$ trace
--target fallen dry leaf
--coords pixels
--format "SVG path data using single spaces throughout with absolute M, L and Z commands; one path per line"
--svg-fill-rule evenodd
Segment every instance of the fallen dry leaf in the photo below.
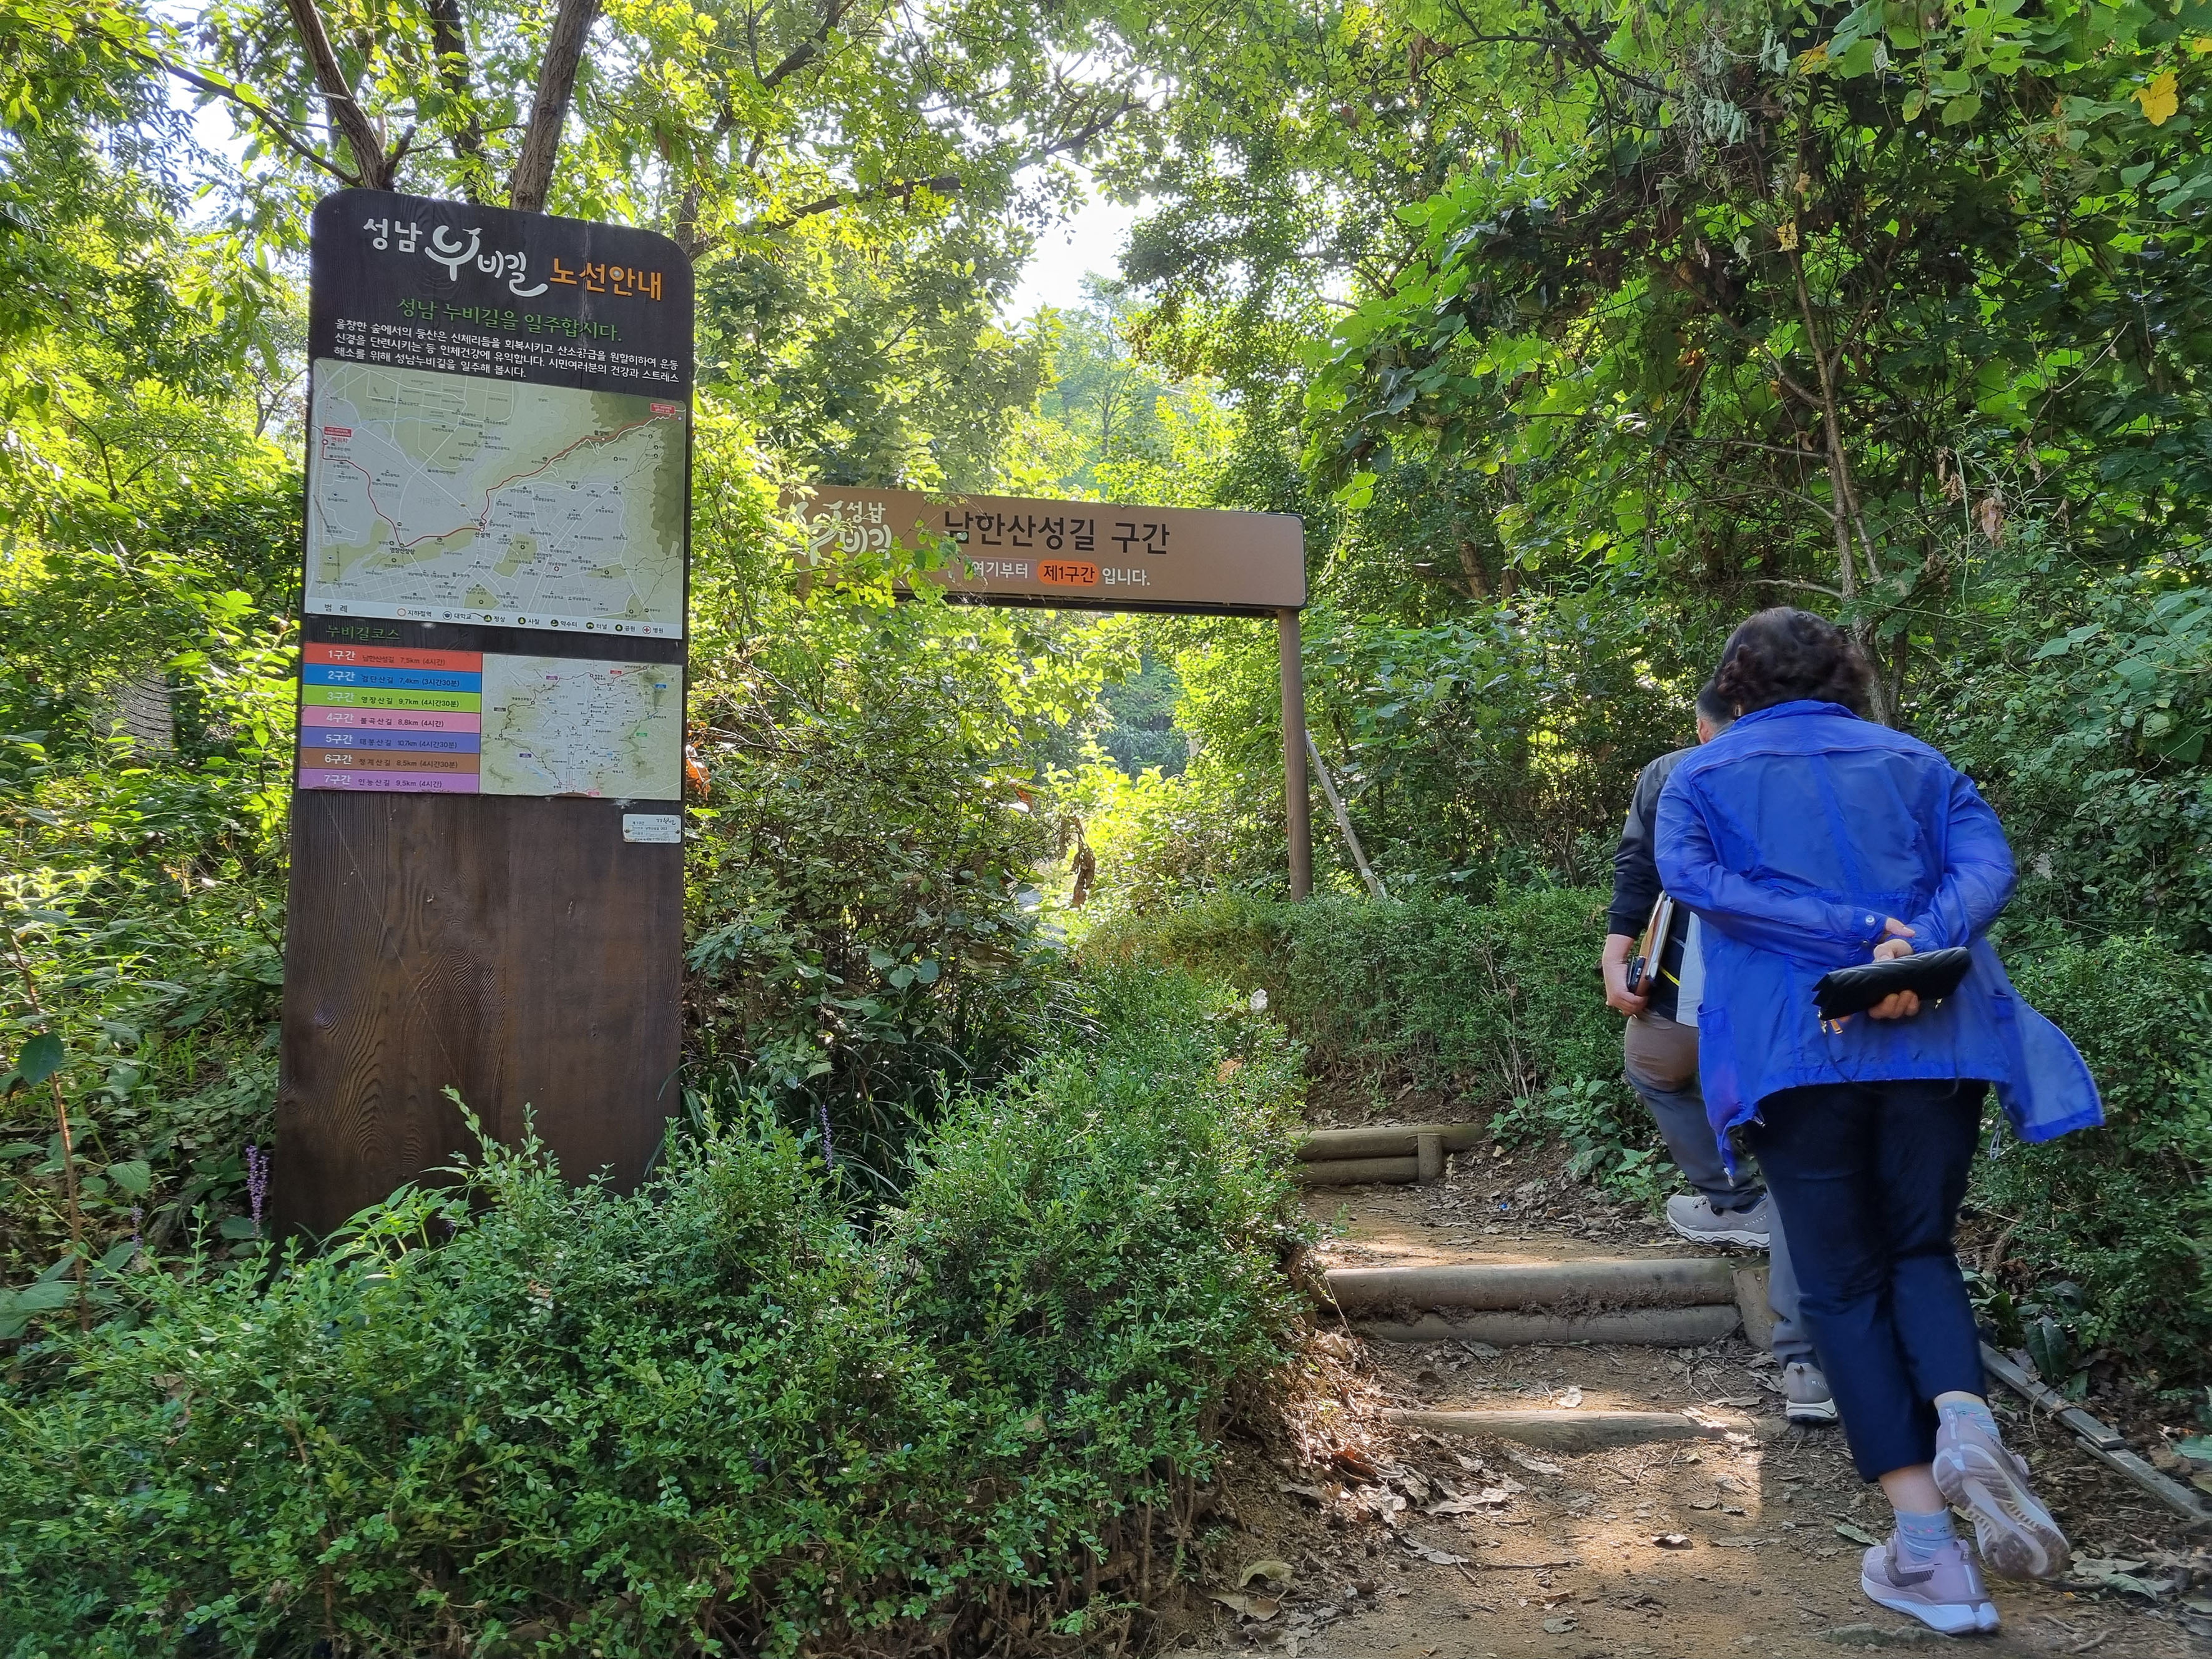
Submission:
M 1217 1591 L 1209 1599 L 1255 1622 L 1266 1622 L 1275 1617 L 1280 1607 L 1280 1598 L 1267 1596 L 1255 1596 Z
M 1340 1448 L 1330 1452 L 1329 1462 L 1341 1472 L 1359 1481 L 1371 1483 L 1378 1478 L 1379 1472 L 1375 1464 L 1355 1450 L 1348 1448 Z
M 1425 1508 L 1420 1512 L 1428 1516 L 1450 1516 L 1487 1512 L 1492 1508 L 1506 1501 L 1504 1494 L 1498 1493 L 1494 1499 L 1486 1502 L 1486 1493 L 1482 1497 L 1474 1498 L 1457 1497 L 1439 1502 Z
M 1412 1539 L 1401 1536 L 1401 1541 L 1407 1550 L 1419 1558 L 1432 1564 L 1441 1565 L 1464 1565 L 1469 1559 L 1421 1544 Z
M 1255 1561 L 1244 1567 L 1237 1582 L 1240 1589 L 1251 1583 L 1255 1577 L 1286 1586 L 1292 1582 L 1293 1571 L 1289 1562 L 1271 1558 Z

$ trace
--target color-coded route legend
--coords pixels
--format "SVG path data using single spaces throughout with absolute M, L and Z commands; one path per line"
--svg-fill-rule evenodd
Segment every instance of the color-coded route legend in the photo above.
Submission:
M 610 798 L 632 801 L 672 801 L 681 794 L 682 672 L 678 664 L 495 650 L 460 650 L 448 639 L 435 647 L 311 641 L 302 648 L 296 775 L 301 788 Z
M 310 643 L 303 647 L 298 778 L 301 788 L 474 793 L 480 791 L 483 653 Z

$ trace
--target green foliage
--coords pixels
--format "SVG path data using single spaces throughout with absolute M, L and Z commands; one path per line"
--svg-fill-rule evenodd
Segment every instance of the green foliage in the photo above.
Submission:
M 1133 665 L 1125 641 L 1048 615 L 887 602 L 873 593 L 798 589 L 760 553 L 742 519 L 732 524 L 702 607 L 718 617 L 695 654 L 690 709 L 708 793 L 696 809 L 688 873 L 687 1101 L 695 1117 L 726 1113 L 748 1092 L 763 1091 L 798 1131 L 823 1130 L 840 1172 L 881 1194 L 903 1184 L 908 1144 L 956 1090 L 994 1080 L 1030 1053 L 1067 969 L 1058 933 L 1047 921 L 1034 867 L 1059 845 L 1040 775 L 1070 722 L 1088 713 L 1106 676 Z
M 1601 591 L 1557 596 L 1413 626 L 1346 614 L 1325 601 L 1304 618 L 1309 721 L 1372 864 L 1394 894 L 1423 890 L 1468 894 L 1531 878 L 1586 883 L 1605 873 L 1613 836 L 1640 766 L 1655 754 L 1689 740 L 1691 681 L 1673 649 L 1650 638 L 1636 611 Z M 1273 630 L 1243 621 L 1164 625 L 1184 693 L 1176 722 L 1198 743 L 1181 777 L 1145 781 L 1086 774 L 1078 792 L 1100 860 L 1102 899 L 1135 909 L 1156 908 L 1219 889 L 1281 893 L 1285 878 L 1279 675 Z M 1358 891 L 1354 869 L 1316 791 L 1316 857 L 1322 883 Z M 1663 669 L 1676 690 L 1651 683 Z
M 2097 1347 L 2154 1364 L 2175 1382 L 2203 1382 L 2212 1345 L 2212 963 L 2154 937 L 2112 937 L 2093 945 L 2069 941 L 2011 963 L 2021 994 L 2071 1036 L 2087 1060 L 2103 1095 L 2108 1125 L 2042 1146 L 2009 1146 L 1996 1160 L 1978 1162 L 1974 1196 L 2002 1233 L 2014 1301 L 2055 1305 L 2054 1320 L 2072 1328 L 2069 1346 L 2081 1354 Z
M 1502 894 L 1487 905 L 1431 896 L 1382 904 L 1342 896 L 1292 903 L 1229 896 L 1144 919 L 1107 922 L 1088 939 L 1087 950 L 1147 953 L 1267 990 L 1271 1006 L 1309 1047 L 1317 1072 L 1376 1096 L 1401 1083 L 1482 1111 L 1506 1109 L 1553 1085 L 1619 1074 L 1620 1023 L 1604 1004 L 1595 966 L 1603 934 L 1605 895 L 1590 890 L 1538 888 Z
M 1091 934 L 1086 948 L 1185 963 L 1268 991 L 1269 1004 L 1310 1048 L 1317 1086 L 1340 1100 L 1403 1116 L 1437 1101 L 1454 1120 L 1486 1117 L 1498 1142 L 1511 1147 L 1560 1144 L 1570 1174 L 1621 1200 L 1654 1205 L 1680 1185 L 1651 1120 L 1621 1077 L 1620 1019 L 1605 1006 L 1594 968 L 1604 933 L 1605 894 L 1586 890 L 1535 888 L 1501 894 L 1488 905 L 1430 896 L 1382 904 L 1343 896 L 1296 904 L 1228 896 L 1178 908 L 1119 915 Z
M 1188 760 L 1188 738 L 1176 726 L 1176 710 L 1182 689 L 1170 663 L 1147 652 L 1137 673 L 1105 687 L 1100 704 L 1112 722 L 1097 733 L 1098 745 L 1124 773 L 1134 779 L 1149 769 L 1157 769 L 1164 777 L 1180 774 Z
M 1584 1078 L 1572 1083 L 1553 1083 L 1536 1094 L 1522 1097 L 1491 1119 L 1492 1132 L 1506 1146 L 1531 1146 L 1556 1139 L 1566 1151 L 1566 1171 L 1576 1180 L 1587 1182 L 1613 1196 L 1655 1208 L 1683 1185 L 1648 1112 L 1622 1078 Z
M 2153 927 L 2198 950 L 2212 944 L 2212 780 L 2203 750 L 2212 723 L 2212 598 L 2194 568 L 2155 568 L 2086 582 L 2041 581 L 2014 602 L 1996 625 L 2004 656 L 1952 665 L 1943 690 L 1955 714 L 1954 759 L 1975 775 L 2004 817 L 2023 874 L 2010 925 L 2040 933 L 2053 926 L 2094 933 Z
M 1139 1517 L 1206 1474 L 1227 1389 L 1276 1361 L 1297 1301 L 1278 1263 L 1293 1210 L 1286 1151 L 1297 1067 L 1280 1035 L 1189 976 L 1108 967 L 1085 981 L 1084 1024 L 998 1092 L 966 1100 L 927 1144 L 908 1201 L 873 1238 L 856 1228 L 797 1140 L 769 1123 L 743 1122 L 677 1149 L 637 1196 L 566 1184 L 535 1149 L 485 1148 L 457 1190 L 402 1192 L 328 1254 L 134 1279 L 145 1316 L 36 1350 L 0 1400 L 9 1481 L 0 1485 L 0 1589 L 16 1653 L 138 1654 L 343 1648 L 653 1655 L 691 1641 L 768 1654 L 1012 1640 L 1030 1629 L 1109 1633 L 1123 1623 Z M 1086 1602 L 1084 1566 L 1106 1562 Z

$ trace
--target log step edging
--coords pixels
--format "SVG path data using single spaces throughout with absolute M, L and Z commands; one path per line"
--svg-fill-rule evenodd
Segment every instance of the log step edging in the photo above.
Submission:
M 1301 1185 L 1356 1185 L 1373 1183 L 1412 1183 L 1420 1179 L 1417 1156 L 1331 1159 L 1324 1162 L 1300 1163 L 1296 1169 L 1296 1178 Z
M 1741 1260 L 1720 1257 L 1594 1258 L 1548 1262 L 1492 1261 L 1401 1267 L 1334 1268 L 1325 1275 L 1331 1297 L 1346 1314 L 1385 1309 L 1510 1310 L 1570 1308 L 1617 1309 L 1734 1304 L 1737 1297 L 1736 1272 L 1747 1264 Z
M 1493 1347 L 1586 1344 L 1687 1347 L 1703 1346 L 1733 1334 L 1741 1323 L 1736 1306 L 1730 1304 L 1670 1308 L 1644 1308 L 1577 1315 L 1531 1312 L 1461 1312 L 1450 1319 L 1431 1313 L 1412 1320 L 1355 1319 L 1350 1328 L 1358 1335 L 1378 1340 L 1419 1345 L 1478 1341 Z
M 1749 1419 L 1718 1419 L 1709 1414 L 1703 1421 L 1679 1413 L 1576 1409 L 1475 1411 L 1387 1409 L 1382 1414 L 1385 1421 L 1396 1425 L 1476 1437 L 1491 1437 L 1572 1454 L 1649 1442 L 1723 1437 L 1729 1432 L 1753 1432 L 1758 1426 Z
M 1486 1125 L 1475 1123 L 1422 1124 L 1310 1131 L 1298 1144 L 1296 1155 L 1301 1162 L 1311 1164 L 1380 1158 L 1413 1157 L 1419 1135 L 1435 1134 L 1445 1152 L 1467 1151 L 1490 1138 Z

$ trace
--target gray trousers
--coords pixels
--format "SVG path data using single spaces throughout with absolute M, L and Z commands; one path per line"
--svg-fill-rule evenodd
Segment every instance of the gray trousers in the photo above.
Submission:
M 1632 1066 L 1625 1069 L 1628 1083 L 1654 1116 L 1667 1146 L 1686 1178 L 1717 1209 L 1747 1206 L 1763 1194 L 1760 1184 L 1743 1172 L 1731 1181 L 1711 1130 L 1694 1069 L 1679 1088 L 1663 1088 L 1639 1076 Z M 1771 1351 L 1783 1363 L 1819 1364 L 1799 1307 L 1799 1291 L 1778 1205 L 1773 1205 L 1771 1212 L 1768 1298 L 1775 1322 Z M 1639 1018 L 1659 1024 L 1663 1017 L 1647 1014 Z

